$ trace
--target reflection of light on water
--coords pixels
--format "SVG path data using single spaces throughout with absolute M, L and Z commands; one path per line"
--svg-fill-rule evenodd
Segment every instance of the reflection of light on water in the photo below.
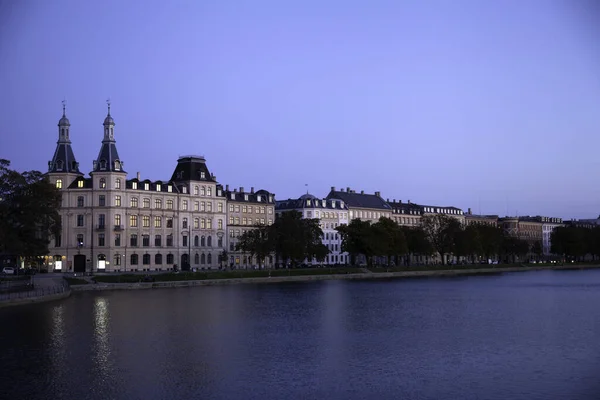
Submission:
M 52 308 L 52 327 L 50 337 L 50 342 L 49 346 L 51 350 L 50 354 L 51 358 L 53 373 L 56 374 L 61 374 L 65 366 L 65 343 L 64 310 L 64 305 L 62 304 Z
M 108 304 L 105 298 L 99 297 L 95 300 L 94 307 L 94 340 L 95 344 L 94 349 L 94 359 L 98 372 L 101 377 L 107 379 L 111 371 L 110 365 L 110 348 L 109 344 L 110 340 L 109 327 L 109 323 L 110 317 L 108 309 Z

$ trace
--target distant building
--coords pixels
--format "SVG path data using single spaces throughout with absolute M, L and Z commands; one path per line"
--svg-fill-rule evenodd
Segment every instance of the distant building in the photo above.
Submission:
M 438 206 L 420 205 L 423 209 L 423 216 L 433 215 L 440 214 L 447 215 L 453 217 L 458 220 L 461 224 L 465 224 L 465 219 L 464 212 L 459 208 L 451 206 Z
M 392 210 L 392 218 L 395 222 L 401 226 L 405 226 L 414 227 L 419 226 L 421 222 L 421 218 L 423 214 L 423 207 L 419 205 L 413 203 L 409 200 L 408 202 L 402 202 L 402 200 L 398 200 L 394 199 L 390 202 L 387 198 L 387 203 L 391 206 Z
M 467 226 L 471 225 L 478 224 L 488 225 L 496 227 L 498 226 L 498 219 L 499 219 L 498 215 L 481 215 L 473 214 L 470 207 L 466 214 L 464 214 L 465 218 L 465 225 Z
M 227 202 L 228 260 L 229 265 L 238 268 L 245 268 L 257 266 L 260 262 L 249 254 L 236 249 L 239 238 L 244 232 L 254 229 L 258 225 L 273 225 L 275 214 L 275 199 L 274 194 L 264 190 L 259 190 L 255 192 L 253 186 L 248 193 L 242 188 L 230 190 L 227 184 L 224 191 Z M 266 267 L 273 266 L 273 256 L 269 256 L 262 264 Z
M 325 262 L 327 264 L 344 264 L 349 263 L 348 254 L 342 251 L 342 243 L 341 236 L 335 229 L 342 224 L 348 224 L 349 213 L 348 208 L 344 201 L 337 199 L 320 199 L 310 194 L 306 194 L 297 199 L 292 199 L 277 201 L 276 210 L 276 214 L 279 215 L 284 212 L 294 210 L 300 212 L 303 218 L 311 219 L 315 218 L 320 220 L 320 226 L 323 231 L 322 243 L 327 246 L 330 252 Z M 305 261 L 314 265 L 319 264 L 315 259 Z
M 552 244 L 551 240 L 552 232 L 558 227 L 563 226 L 562 218 L 544 217 L 540 217 L 542 224 L 542 239 L 543 255 L 551 255 L 551 246 Z
M 382 217 L 392 218 L 392 208 L 381 196 L 380 191 L 373 194 L 367 194 L 363 191 L 358 193 L 350 188 L 342 189 L 338 192 L 335 187 L 331 187 L 331 190 L 327 197 L 328 200 L 337 200 L 342 202 L 348 207 L 348 220 L 359 219 L 366 221 L 377 222 Z

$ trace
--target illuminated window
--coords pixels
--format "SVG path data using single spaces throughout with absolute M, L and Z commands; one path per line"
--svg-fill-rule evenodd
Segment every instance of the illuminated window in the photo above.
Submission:
M 143 216 L 143 227 L 150 227 L 150 216 Z
M 121 187 L 121 179 L 116 179 L 115 182 L 115 189 L 120 189 Z
M 84 186 L 84 182 L 83 180 L 79 180 L 78 183 L 78 188 L 83 188 Z
M 130 227 L 137 227 L 138 225 L 138 216 L 136 215 L 130 215 L 129 218 L 130 223 Z
M 139 207 L 138 206 L 138 198 L 133 197 L 133 198 L 130 199 L 130 207 L 135 208 Z
M 100 178 L 99 183 L 99 187 L 102 188 L 106 188 L 106 179 L 104 178 Z
M 57 179 L 56 182 L 56 187 L 57 189 L 61 189 L 62 187 L 62 179 Z

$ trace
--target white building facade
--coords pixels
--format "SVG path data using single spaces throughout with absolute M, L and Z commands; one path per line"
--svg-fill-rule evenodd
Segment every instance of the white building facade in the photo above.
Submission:
M 320 199 L 310 194 L 306 194 L 297 199 L 290 199 L 276 202 L 276 214 L 279 215 L 283 212 L 294 210 L 301 213 L 303 218 L 310 219 L 319 219 L 321 228 L 323 232 L 322 242 L 330 251 L 324 263 L 328 265 L 332 265 L 345 264 L 349 263 L 349 258 L 348 253 L 342 251 L 342 241 L 341 236 L 335 229 L 342 224 L 348 224 L 349 215 L 347 206 L 343 201 L 336 199 Z M 316 259 L 305 261 L 313 265 L 320 264 Z
M 218 268 L 218 256 L 226 244 L 226 198 L 217 184 L 215 176 L 209 172 L 204 158 L 200 156 L 180 156 L 170 181 L 141 180 L 139 172 L 136 178 L 128 179 L 123 162 L 118 153 L 114 136 L 115 123 L 111 115 L 109 103 L 108 112 L 103 124 L 104 134 L 99 153 L 88 178 L 81 172 L 71 147 L 70 134 L 70 125 L 63 106 L 63 116 L 59 122 L 59 138 L 53 159 L 49 163 L 48 178 L 63 194 L 61 210 L 62 230 L 50 245 L 50 254 L 45 261 L 49 269 L 57 271 L 89 272 L 132 271 L 166 271 L 178 268 Z
M 552 242 L 551 241 L 552 232 L 558 227 L 562 226 L 563 222 L 561 218 L 541 217 L 542 227 L 542 241 L 543 255 L 548 255 L 552 254 L 551 249 Z

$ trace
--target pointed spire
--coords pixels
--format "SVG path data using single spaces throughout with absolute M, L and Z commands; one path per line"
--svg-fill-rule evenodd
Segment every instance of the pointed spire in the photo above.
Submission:
M 66 100 L 63 100 L 62 103 L 63 113 L 58 125 L 59 127 L 63 126 L 66 127 L 70 126 L 70 123 L 67 117 L 66 116 Z
M 108 98 L 107 101 L 108 112 L 108 116 L 110 116 L 110 112 L 111 104 L 110 98 Z
M 109 125 L 115 125 L 115 123 L 110 113 L 111 106 L 111 102 L 110 99 L 107 99 L 106 103 L 107 103 L 108 112 L 103 124 L 106 126 Z

